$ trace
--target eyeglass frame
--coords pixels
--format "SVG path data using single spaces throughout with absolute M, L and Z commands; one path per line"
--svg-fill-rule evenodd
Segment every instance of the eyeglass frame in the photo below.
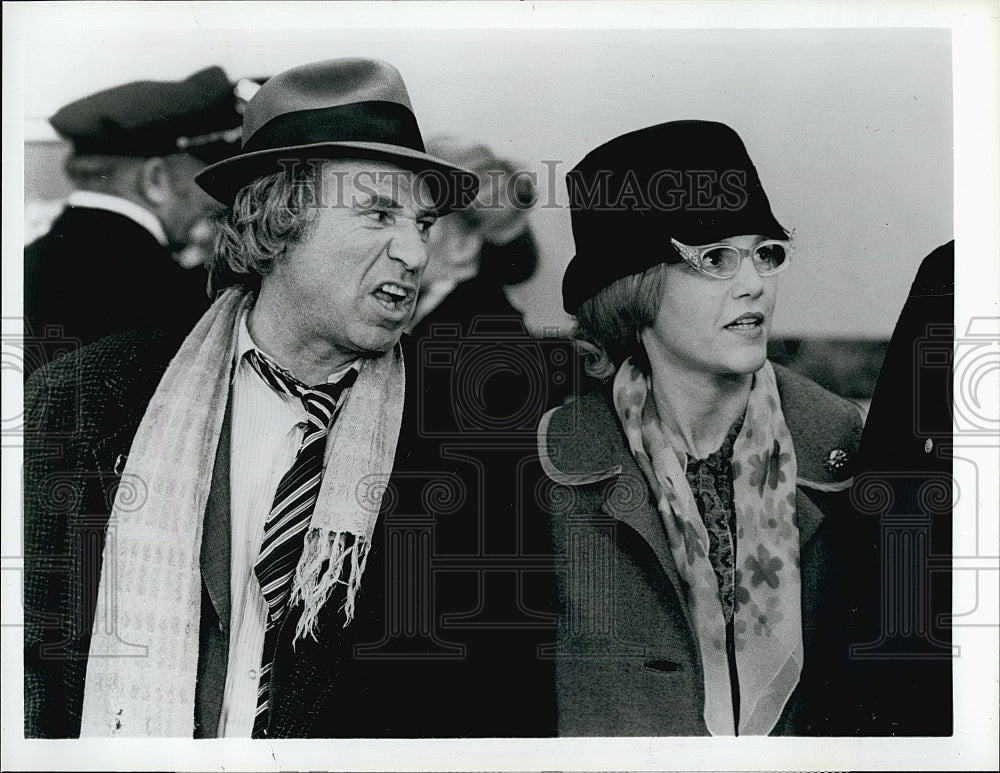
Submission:
M 764 277 L 772 276 L 784 270 L 789 265 L 794 248 L 794 231 L 787 240 L 773 239 L 768 239 L 757 244 L 750 248 L 742 248 L 726 242 L 719 242 L 706 245 L 693 246 L 684 244 L 673 238 L 670 239 L 672 245 L 685 262 L 698 272 L 713 279 L 724 280 L 732 279 L 739 271 L 744 259 L 753 257 L 757 250 L 763 246 L 774 244 L 779 244 L 786 249 L 785 259 L 778 267 L 771 271 L 761 272 L 756 261 L 752 261 L 755 270 L 759 276 Z M 725 275 L 712 274 L 700 265 L 700 259 L 707 251 L 720 247 L 734 250 L 738 252 L 740 259 L 733 274 Z

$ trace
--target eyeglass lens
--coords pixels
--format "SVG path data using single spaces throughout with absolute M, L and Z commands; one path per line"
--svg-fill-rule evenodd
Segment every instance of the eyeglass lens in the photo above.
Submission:
M 700 257 L 700 265 L 705 271 L 718 276 L 731 276 L 737 273 L 743 252 L 736 248 L 724 245 L 711 248 L 703 252 Z M 787 251 L 783 244 L 773 242 L 757 245 L 752 254 L 755 268 L 760 274 L 764 275 L 775 272 L 781 268 L 787 257 Z

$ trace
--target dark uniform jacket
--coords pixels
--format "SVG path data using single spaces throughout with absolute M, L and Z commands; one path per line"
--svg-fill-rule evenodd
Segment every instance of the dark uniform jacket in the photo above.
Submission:
M 62 211 L 49 232 L 25 248 L 24 283 L 24 305 L 26 348 L 26 374 L 59 355 L 113 333 L 149 327 L 156 324 L 179 324 L 191 327 L 208 306 L 204 269 L 184 269 L 172 259 L 170 250 L 160 244 L 148 230 L 124 215 L 104 210 L 71 206 Z
M 858 539 L 858 583 L 877 592 L 862 595 L 855 657 L 869 708 L 855 732 L 866 735 L 951 735 L 953 725 L 952 646 L 952 525 L 953 449 L 952 378 L 956 352 L 954 336 L 954 241 L 935 249 L 921 264 L 889 344 L 863 436 L 853 498 L 865 536 Z M 959 354 L 967 354 L 974 346 L 989 347 L 989 339 L 959 346 Z
M 336 594 L 320 614 L 317 640 L 298 641 L 293 652 L 292 635 L 301 607 L 291 609 L 281 629 L 272 671 L 270 737 L 316 737 L 541 736 L 555 732 L 551 661 L 538 656 L 539 647 L 554 640 L 553 620 L 530 606 L 533 595 L 546 602 L 545 579 L 531 560 L 483 545 L 480 504 L 487 494 L 475 475 L 461 477 L 422 452 L 418 366 L 408 350 L 404 418 L 392 477 L 374 537 L 352 624 L 344 628 Z M 143 412 L 184 333 L 160 330 L 106 338 L 37 372 L 26 386 L 25 473 L 25 730 L 27 737 L 72 737 L 78 733 L 105 530 L 118 479 Z M 207 510 L 201 560 L 204 587 L 194 735 L 211 737 L 216 734 L 228 660 L 229 592 L 228 456 L 223 431 Z M 478 471 L 480 464 L 456 457 L 451 463 Z
M 681 583 L 654 500 L 645 479 L 629 449 L 606 387 L 551 412 L 540 429 L 539 443 L 545 471 L 556 484 L 549 495 L 559 589 L 559 643 L 555 652 L 559 735 L 662 736 L 708 734 L 703 717 L 704 692 L 702 666 Z M 857 713 L 857 703 L 843 679 L 849 668 L 846 656 L 849 633 L 845 626 L 850 600 L 844 597 L 844 575 L 850 571 L 849 532 L 835 523 L 845 518 L 849 467 L 834 468 L 828 463 L 832 451 L 854 456 L 862 429 L 858 408 L 789 370 L 774 366 L 785 419 L 794 440 L 798 470 L 796 515 L 800 538 L 802 624 L 805 659 L 799 683 L 772 734 L 838 734 Z

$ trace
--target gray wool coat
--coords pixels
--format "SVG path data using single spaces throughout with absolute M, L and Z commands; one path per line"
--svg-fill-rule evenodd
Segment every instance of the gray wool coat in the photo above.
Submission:
M 681 581 L 651 492 L 628 447 L 606 387 L 550 411 L 539 426 L 539 450 L 544 471 L 555 484 L 549 491 L 550 528 L 556 557 L 559 637 L 554 649 L 559 734 L 566 736 L 671 736 L 704 735 L 708 732 L 702 716 L 704 697 L 702 666 Z M 774 365 L 783 411 L 795 445 L 798 468 L 796 515 L 801 545 L 802 613 L 805 662 L 801 678 L 772 734 L 841 734 L 858 710 L 847 647 L 851 636 L 850 546 L 851 518 L 847 503 L 851 461 L 856 453 L 862 425 L 857 406 L 830 393 L 804 377 Z M 844 465 L 830 464 L 831 454 Z

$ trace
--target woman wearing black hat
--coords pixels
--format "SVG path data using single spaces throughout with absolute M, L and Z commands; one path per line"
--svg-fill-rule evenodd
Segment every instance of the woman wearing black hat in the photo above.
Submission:
M 577 252 L 563 279 L 565 308 L 578 319 L 576 341 L 604 387 L 547 414 L 539 429 L 540 452 L 547 474 L 557 485 L 550 494 L 552 532 L 560 567 L 559 629 L 556 659 L 559 732 L 565 735 L 752 735 L 838 732 L 846 712 L 845 647 L 837 562 L 837 507 L 850 483 L 848 465 L 862 428 L 858 409 L 807 380 L 766 361 L 767 343 L 776 298 L 776 273 L 787 267 L 793 247 L 789 235 L 776 219 L 739 135 L 723 124 L 683 120 L 655 126 L 614 139 L 589 154 L 567 177 Z

